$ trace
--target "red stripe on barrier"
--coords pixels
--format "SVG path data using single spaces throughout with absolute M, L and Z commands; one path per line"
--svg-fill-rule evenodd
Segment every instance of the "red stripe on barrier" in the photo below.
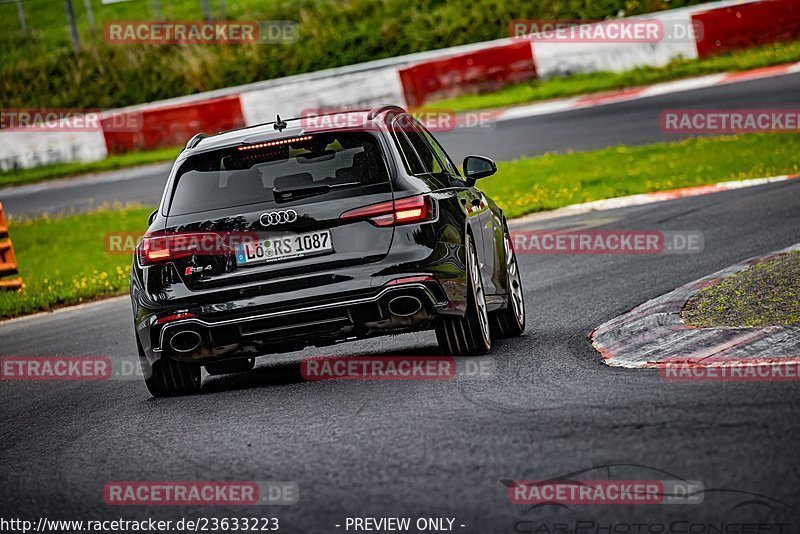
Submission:
M 420 106 L 434 99 L 445 98 L 463 94 L 494 90 L 510 84 L 535 79 L 536 71 L 530 41 L 521 41 L 420 63 L 399 70 L 407 103 L 411 107 Z
M 800 39 L 800 0 L 766 0 L 692 14 L 693 23 L 702 24 L 703 36 L 697 43 L 698 56 L 702 57 L 769 43 Z
M 212 133 L 245 126 L 239 95 L 215 99 L 141 111 L 122 112 L 102 120 L 104 135 L 109 153 L 122 153 L 134 150 L 143 150 L 184 145 L 194 134 L 201 132 Z M 129 123 L 136 122 L 141 126 L 135 131 L 115 131 L 114 124 Z

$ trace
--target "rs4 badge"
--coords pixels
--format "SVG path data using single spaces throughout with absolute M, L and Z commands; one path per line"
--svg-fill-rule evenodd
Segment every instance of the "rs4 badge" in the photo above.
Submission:
M 190 275 L 200 273 L 204 271 L 208 271 L 212 270 L 212 267 L 213 266 L 209 265 L 204 268 L 205 267 L 194 267 L 190 266 L 186 267 L 185 271 L 185 275 Z

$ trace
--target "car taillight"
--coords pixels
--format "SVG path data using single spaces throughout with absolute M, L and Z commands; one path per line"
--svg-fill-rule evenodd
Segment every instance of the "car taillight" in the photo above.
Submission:
M 155 324 L 164 324 L 170 322 L 192 318 L 197 318 L 196 314 L 189 312 L 178 312 L 159 317 L 155 322 Z
M 435 208 L 433 199 L 427 194 L 410 197 L 374 204 L 344 212 L 340 217 L 341 220 L 349 220 L 366 219 L 376 226 L 383 227 L 424 222 L 435 219 Z
M 428 275 L 416 275 L 418 276 L 413 276 L 394 279 L 390 281 L 385 284 L 387 286 L 401 285 L 406 284 L 417 283 L 434 282 L 435 280 L 432 276 Z
M 216 233 L 185 233 L 187 234 L 161 235 L 153 235 L 144 237 L 136 249 L 139 261 L 142 266 L 175 260 L 195 255 L 229 254 L 230 250 Z

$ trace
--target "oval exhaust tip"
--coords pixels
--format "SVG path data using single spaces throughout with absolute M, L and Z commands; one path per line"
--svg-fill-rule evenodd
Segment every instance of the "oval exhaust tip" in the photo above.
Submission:
M 405 317 L 414 315 L 422 309 L 422 304 L 418 298 L 411 296 L 403 295 L 405 296 L 398 296 L 388 302 L 388 311 L 393 315 L 401 317 Z
M 177 352 L 182 353 L 191 352 L 198 348 L 202 340 L 200 334 L 191 330 L 178 332 L 170 338 L 170 347 Z

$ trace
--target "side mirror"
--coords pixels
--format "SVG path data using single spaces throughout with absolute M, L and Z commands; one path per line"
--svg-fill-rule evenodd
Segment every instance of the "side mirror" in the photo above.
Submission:
M 482 156 L 471 155 L 466 157 L 463 162 L 463 168 L 467 181 L 473 183 L 478 179 L 493 175 L 498 170 L 493 160 Z
M 153 223 L 153 222 L 156 218 L 158 214 L 158 209 L 156 209 L 149 215 L 148 222 L 149 225 Z

